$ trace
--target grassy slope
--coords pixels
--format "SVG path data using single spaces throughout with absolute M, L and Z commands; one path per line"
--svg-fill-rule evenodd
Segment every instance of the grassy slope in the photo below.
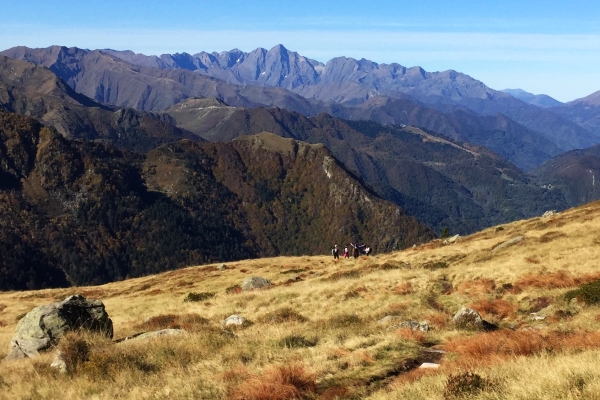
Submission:
M 142 330 L 179 325 L 191 332 L 187 335 L 139 343 L 112 345 L 94 337 L 90 361 L 83 364 L 72 377 L 63 376 L 48 368 L 53 354 L 45 354 L 39 358 L 0 364 L 0 398 L 272 398 L 367 398 L 442 399 L 449 377 L 472 370 L 482 378 L 481 390 L 472 393 L 470 398 L 598 398 L 600 374 L 596 361 L 600 353 L 600 308 L 577 302 L 566 302 L 560 298 L 566 291 L 600 277 L 596 262 L 600 257 L 600 203 L 597 202 L 553 216 L 527 220 L 488 229 L 444 246 L 438 241 L 400 252 L 335 262 L 329 257 L 283 257 L 231 263 L 228 270 L 218 272 L 213 265 L 196 267 L 94 287 L 0 293 L 0 348 L 7 350 L 18 316 L 34 307 L 76 293 L 103 300 L 115 326 L 116 339 Z M 454 330 L 449 320 L 461 306 L 474 306 L 488 320 L 505 329 L 491 333 Z M 388 314 L 429 322 L 432 329 L 425 334 L 382 327 L 375 321 Z M 433 371 L 409 370 L 422 359 L 421 347 L 432 346 L 449 351 L 441 360 L 442 368 Z M 225 290 L 254 274 L 271 279 L 277 285 L 267 290 L 227 294 Z M 222 335 L 220 321 L 234 312 L 246 316 L 255 324 L 235 331 L 237 340 Z M 214 292 L 216 297 L 200 302 L 182 302 L 188 292 Z M 495 252 L 490 250 L 498 244 L 519 235 L 526 236 L 520 243 Z M 534 310 L 547 319 L 534 322 L 529 314 Z M 448 268 L 430 269 L 439 262 L 448 264 Z M 303 281 L 284 284 L 300 274 Z M 286 380 L 296 382 L 296 386 L 285 385 Z M 260 397 L 266 392 L 281 394 Z

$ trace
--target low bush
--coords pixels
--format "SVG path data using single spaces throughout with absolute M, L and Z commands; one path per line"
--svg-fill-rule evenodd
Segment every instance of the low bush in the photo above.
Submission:
M 431 270 L 435 270 L 444 269 L 449 267 L 448 263 L 443 261 L 438 261 L 436 262 L 430 262 L 423 265 L 423 268 L 426 269 Z
M 66 372 L 69 376 L 75 374 L 79 366 L 89 360 L 90 352 L 90 345 L 83 336 L 76 332 L 68 332 L 61 340 L 59 346 L 59 350 L 66 367 Z
M 306 270 L 308 269 L 301 268 L 299 269 L 294 269 L 286 270 L 279 273 L 281 274 L 297 274 L 308 271 Z
M 304 322 L 308 321 L 308 319 L 294 310 L 288 307 L 284 307 L 273 311 L 266 314 L 258 318 L 257 320 L 262 323 L 267 323 L 276 324 L 288 322 Z
M 332 316 L 326 321 L 330 326 L 338 328 L 345 327 L 360 323 L 362 322 L 358 315 L 354 314 L 338 314 Z
M 346 271 L 339 271 L 332 274 L 328 277 L 323 280 L 330 281 L 335 281 L 343 279 L 354 279 L 358 278 L 362 276 L 361 272 L 357 270 L 350 270 Z
M 470 398 L 476 395 L 480 392 L 492 389 L 493 390 L 496 386 L 490 380 L 486 379 L 475 373 L 471 372 L 462 372 L 462 373 L 451 375 L 447 378 L 443 393 L 443 398 L 449 400 L 463 398 Z
M 237 294 L 242 292 L 242 289 L 240 285 L 233 285 L 231 286 L 226 288 L 226 290 L 225 290 L 227 294 Z
M 600 303 L 600 279 L 580 286 L 578 289 L 567 292 L 564 296 L 568 301 L 574 298 L 583 300 L 588 305 L 592 304 L 596 304 Z
M 202 292 L 198 293 L 194 292 L 189 292 L 183 301 L 186 302 L 198 302 L 202 301 L 207 300 L 214 297 L 216 293 L 212 292 Z
M 188 314 L 165 314 L 159 315 L 149 318 L 141 324 L 136 325 L 136 329 L 142 329 L 151 331 L 163 329 L 183 329 L 190 332 L 194 332 L 199 330 L 209 324 L 209 320 L 195 313 L 190 313 Z
M 285 348 L 299 348 L 312 347 L 316 346 L 318 342 L 318 338 L 315 337 L 311 338 L 307 338 L 301 335 L 289 335 L 279 340 L 278 345 Z

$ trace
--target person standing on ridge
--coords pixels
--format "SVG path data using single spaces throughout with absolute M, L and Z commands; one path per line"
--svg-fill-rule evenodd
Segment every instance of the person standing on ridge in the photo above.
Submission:
M 337 245 L 335 245 L 333 251 L 332 249 L 332 253 L 334 258 L 335 261 L 335 259 L 339 259 L 339 250 Z
M 359 249 L 357 243 L 353 243 L 355 244 L 351 244 L 353 248 L 353 256 L 356 260 L 359 256 Z
M 343 256 L 345 258 L 349 258 L 348 247 L 349 246 L 345 246 Z

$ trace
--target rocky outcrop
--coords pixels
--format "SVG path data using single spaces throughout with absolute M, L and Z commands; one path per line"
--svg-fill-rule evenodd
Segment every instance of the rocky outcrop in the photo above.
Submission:
M 10 353 L 4 358 L 8 360 L 38 356 L 40 352 L 45 351 L 55 346 L 63 335 L 69 331 L 84 329 L 103 333 L 112 339 L 113 333 L 113 324 L 105 310 L 104 304 L 98 300 L 87 299 L 80 295 L 74 295 L 66 298 L 65 300 L 37 307 L 25 315 L 19 322 L 15 333 L 10 344 Z
M 246 291 L 250 290 L 259 289 L 266 287 L 268 287 L 272 285 L 270 281 L 268 279 L 260 277 L 254 276 L 246 279 L 242 282 L 241 286 L 242 290 Z

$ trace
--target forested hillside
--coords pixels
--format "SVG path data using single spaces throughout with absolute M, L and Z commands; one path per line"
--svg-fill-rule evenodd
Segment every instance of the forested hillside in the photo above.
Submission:
M 342 167 L 322 145 L 313 146 L 267 134 L 230 143 L 209 144 L 181 141 L 162 146 L 146 154 L 132 153 L 99 143 L 69 139 L 29 118 L 9 113 L 0 113 L 0 219 L 2 226 L 0 244 L 4 256 L 0 268 L 0 289 L 19 289 L 80 284 L 96 284 L 208 262 L 287 254 L 321 254 L 329 252 L 332 244 L 353 241 L 369 241 L 377 251 L 397 249 L 432 238 L 434 234 L 398 207 L 379 198 Z

